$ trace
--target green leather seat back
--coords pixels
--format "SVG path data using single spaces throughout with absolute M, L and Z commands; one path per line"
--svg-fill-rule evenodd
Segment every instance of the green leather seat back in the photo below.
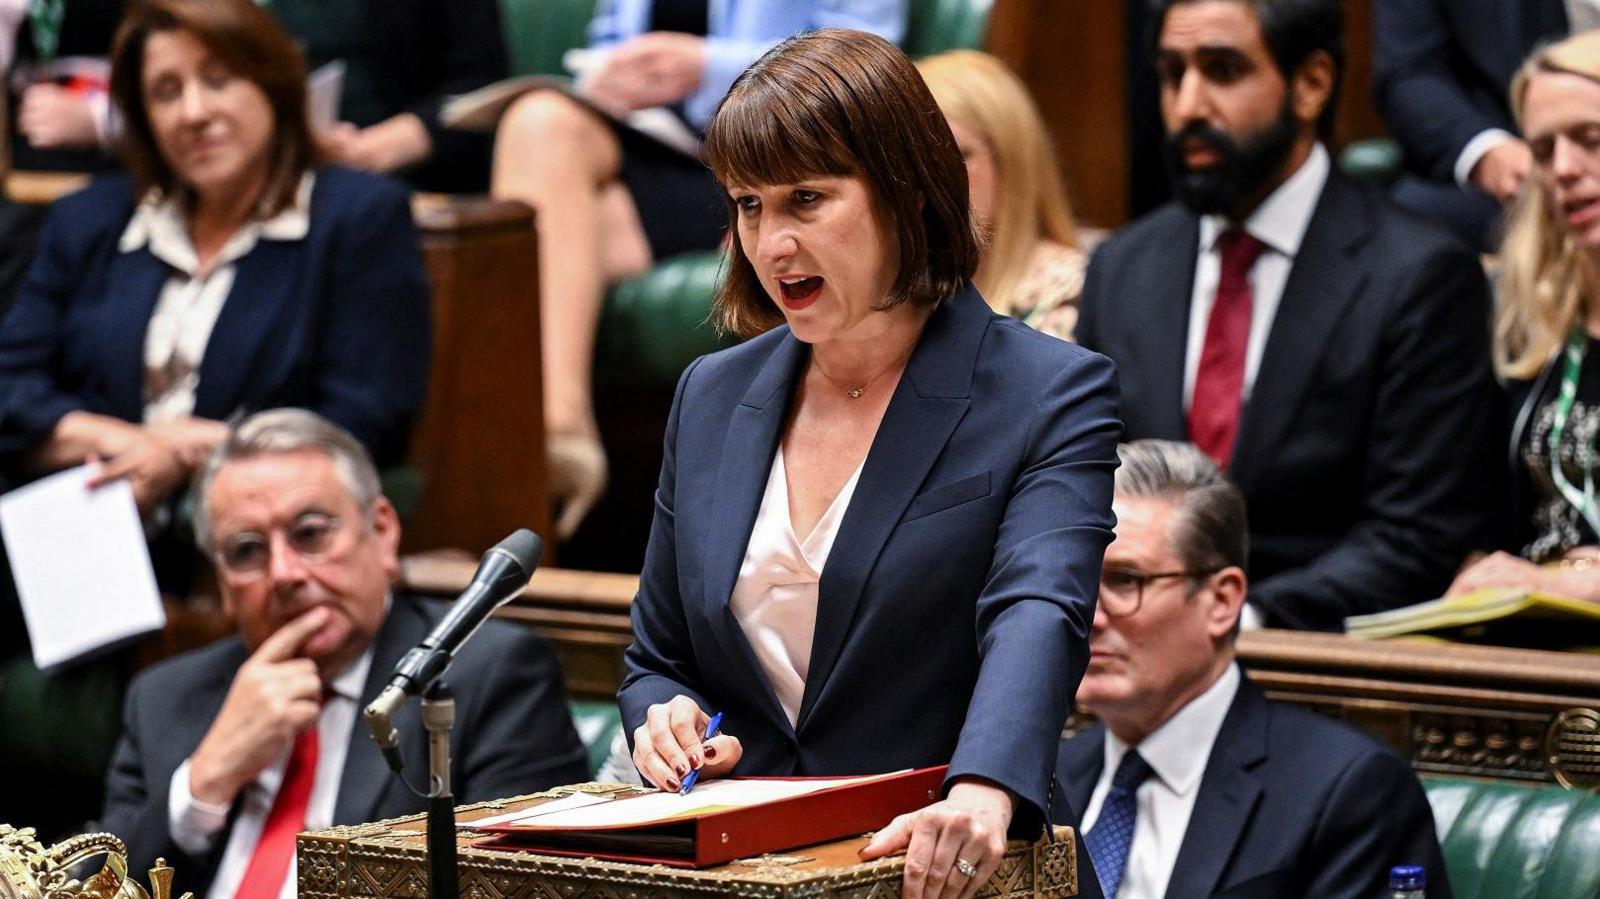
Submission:
M 590 778 L 594 776 L 608 756 L 612 741 L 621 730 L 622 726 L 619 709 L 614 701 L 584 700 L 570 700 L 569 705 L 577 731 L 588 752 Z
M 921 57 L 956 49 L 983 49 L 988 17 L 994 0 L 913 0 L 904 48 L 912 57 Z
M 594 15 L 596 0 L 500 0 L 504 36 L 507 44 L 509 66 L 511 75 L 537 74 L 558 75 L 567 74 L 561 64 L 563 55 L 568 49 L 585 46 L 587 42 L 587 25 Z
M 707 319 L 723 260 L 719 250 L 683 254 L 663 261 L 644 274 L 621 282 L 611 290 L 603 309 L 596 350 L 596 381 L 673 385 L 686 366 L 697 357 L 733 344 L 733 338 L 719 335 Z
M 1600 798 L 1584 791 L 1503 783 L 1445 779 L 1424 780 L 1440 838 L 1453 892 L 1457 899 L 1595 899 L 1600 896 Z

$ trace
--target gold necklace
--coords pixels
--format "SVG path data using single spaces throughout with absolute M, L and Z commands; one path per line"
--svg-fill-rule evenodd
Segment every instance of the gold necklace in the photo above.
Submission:
M 856 387 L 850 387 L 830 375 L 813 356 L 812 363 L 823 377 L 835 386 L 843 390 L 846 397 L 853 399 L 860 399 L 870 387 L 886 374 L 898 367 L 902 367 L 909 358 L 909 353 L 895 361 L 865 382 Z

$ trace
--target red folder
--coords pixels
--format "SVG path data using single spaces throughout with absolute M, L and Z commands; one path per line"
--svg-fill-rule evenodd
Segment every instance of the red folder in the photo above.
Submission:
M 565 830 L 509 823 L 471 829 L 498 835 L 498 839 L 477 844 L 486 848 L 513 849 L 568 857 L 587 857 L 689 868 L 710 867 L 738 859 L 846 838 L 884 827 L 900 814 L 915 811 L 938 799 L 947 765 L 896 773 L 789 798 L 738 808 L 710 808 L 696 814 L 636 824 Z M 812 778 L 749 778 L 753 780 L 804 780 Z M 627 796 L 612 801 L 630 801 Z

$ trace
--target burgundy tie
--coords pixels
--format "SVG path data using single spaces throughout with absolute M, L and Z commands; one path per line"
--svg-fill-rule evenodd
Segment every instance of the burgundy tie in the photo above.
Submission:
M 314 724 L 297 736 L 276 797 L 264 823 L 260 838 L 235 895 L 235 899 L 277 899 L 295 852 L 295 838 L 305 827 L 306 816 L 314 783 L 319 751 L 318 727 Z
M 1190 440 L 1225 470 L 1230 460 L 1239 422 L 1253 303 L 1249 272 L 1266 246 L 1243 230 L 1230 229 L 1219 236 L 1221 271 L 1208 323 L 1191 399 L 1189 419 Z

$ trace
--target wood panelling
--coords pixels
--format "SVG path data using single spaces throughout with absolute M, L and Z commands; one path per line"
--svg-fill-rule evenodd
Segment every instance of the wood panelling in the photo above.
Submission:
M 537 244 L 532 209 L 521 203 L 480 199 L 419 198 L 415 210 L 433 294 L 433 355 L 426 407 L 413 436 L 411 459 L 423 478 L 420 503 L 405 525 L 405 545 L 409 551 L 458 546 L 478 554 L 521 526 L 531 528 L 553 545 L 547 496 L 541 385 Z

